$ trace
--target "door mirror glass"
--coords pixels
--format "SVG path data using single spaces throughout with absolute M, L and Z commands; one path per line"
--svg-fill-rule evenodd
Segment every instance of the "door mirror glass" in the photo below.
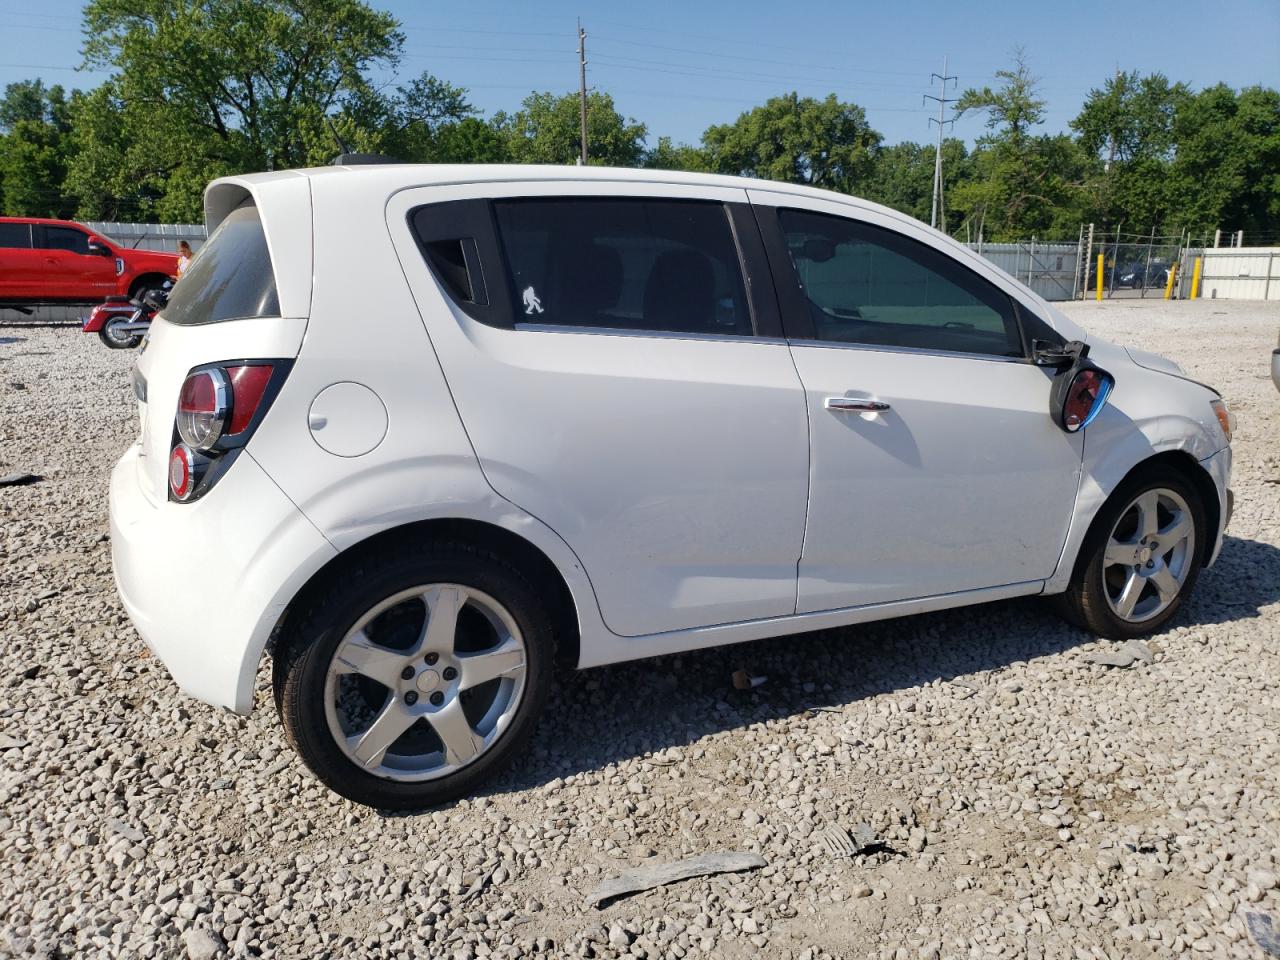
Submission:
M 99 239 L 95 237 L 90 237 L 87 241 L 87 251 L 89 255 L 107 256 L 111 255 L 111 251 L 101 243 Z
M 1082 356 L 1069 368 L 1056 376 L 1051 394 L 1051 413 L 1057 426 L 1069 433 L 1075 433 L 1087 427 L 1101 411 L 1114 385 L 1114 378 L 1107 372 L 1097 367 Z

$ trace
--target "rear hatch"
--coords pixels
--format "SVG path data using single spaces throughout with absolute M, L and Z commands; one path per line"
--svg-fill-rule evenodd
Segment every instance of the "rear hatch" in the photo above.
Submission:
M 139 461 L 140 485 L 155 503 L 166 499 L 168 460 L 173 444 L 174 420 L 181 386 L 191 369 L 204 364 L 241 360 L 296 358 L 306 328 L 306 318 L 282 318 L 273 260 L 258 207 L 249 197 L 228 213 L 176 285 L 162 314 L 155 319 L 135 369 L 134 382 L 141 422 Z

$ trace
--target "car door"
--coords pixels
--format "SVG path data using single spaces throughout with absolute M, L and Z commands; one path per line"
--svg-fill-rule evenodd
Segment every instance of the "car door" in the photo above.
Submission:
M 8 221 L 0 223 L 0 300 L 23 300 L 37 296 L 39 265 L 44 260 L 32 246 L 32 225 L 26 222 Z
M 1029 362 L 1019 319 L 1031 323 L 1000 283 L 936 245 L 936 234 L 868 208 L 753 190 L 753 201 L 778 282 L 783 318 L 808 402 L 812 454 L 809 511 L 798 580 L 799 613 L 926 597 L 1038 581 L 1052 575 L 1066 537 L 1079 479 L 1083 438 L 1057 429 L 1048 413 L 1051 372 Z M 1046 324 L 1037 324 L 1037 336 L 1056 336 Z
M 43 272 L 48 278 L 51 296 L 62 299 L 91 301 L 112 294 L 117 274 L 115 257 L 91 252 L 89 246 L 89 234 L 73 226 L 46 225 L 38 229 L 39 242 L 44 258 Z
M 594 588 L 605 623 L 616 635 L 635 636 L 791 614 L 804 524 L 808 447 L 804 396 L 780 327 L 758 234 L 744 191 L 590 181 L 425 188 L 396 196 L 388 213 L 408 276 L 463 422 L 487 479 L 496 492 L 553 528 L 579 556 Z M 408 219 L 418 242 L 393 228 Z

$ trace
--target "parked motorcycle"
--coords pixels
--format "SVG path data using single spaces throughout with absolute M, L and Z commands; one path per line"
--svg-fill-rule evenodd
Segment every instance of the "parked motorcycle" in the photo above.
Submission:
M 138 300 L 122 296 L 111 296 L 92 310 L 82 327 L 83 332 L 96 334 L 109 349 L 127 349 L 137 347 L 143 340 L 154 317 L 166 304 L 172 284 L 167 281 L 163 288 L 145 291 Z

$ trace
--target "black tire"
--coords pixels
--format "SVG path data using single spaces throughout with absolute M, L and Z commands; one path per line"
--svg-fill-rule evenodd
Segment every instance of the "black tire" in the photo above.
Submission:
M 506 766 L 522 749 L 533 732 L 550 688 L 554 662 L 554 645 L 550 617 L 536 590 L 519 571 L 490 551 L 464 543 L 446 542 L 390 545 L 384 553 L 367 552 L 340 569 L 309 593 L 314 602 L 288 625 L 278 642 L 273 667 L 273 689 L 286 736 L 307 766 L 328 788 L 357 803 L 388 810 L 417 810 L 446 803 L 469 794 Z M 325 711 L 326 680 L 331 660 L 345 636 L 363 615 L 388 598 L 422 584 L 458 584 L 484 593 L 505 607 L 520 629 L 525 647 L 524 689 L 507 726 L 483 752 L 464 766 L 437 779 L 408 783 L 369 772 L 347 756 L 334 740 Z
M 1063 616 L 1072 623 L 1101 637 L 1120 640 L 1141 637 L 1158 631 L 1177 615 L 1193 590 L 1212 542 L 1203 500 L 1193 483 L 1180 472 L 1165 466 L 1143 470 L 1128 478 L 1113 494 L 1097 515 L 1082 545 L 1070 586 L 1056 601 Z M 1171 490 L 1186 503 L 1194 525 L 1195 539 L 1186 559 L 1190 566 L 1173 600 L 1157 613 L 1141 621 L 1126 620 L 1116 613 L 1108 599 L 1108 587 L 1105 578 L 1107 545 L 1117 524 L 1137 497 L 1154 490 Z
M 172 279 L 162 275 L 144 275 L 133 283 L 129 291 L 129 298 L 134 301 L 140 303 L 148 292 L 163 290 L 164 284 Z
M 131 322 L 129 317 L 119 317 L 107 321 L 98 332 L 100 340 L 110 349 L 129 349 L 137 347 L 142 341 L 144 335 L 138 334 L 113 337 L 111 333 L 112 324 L 117 324 Z

